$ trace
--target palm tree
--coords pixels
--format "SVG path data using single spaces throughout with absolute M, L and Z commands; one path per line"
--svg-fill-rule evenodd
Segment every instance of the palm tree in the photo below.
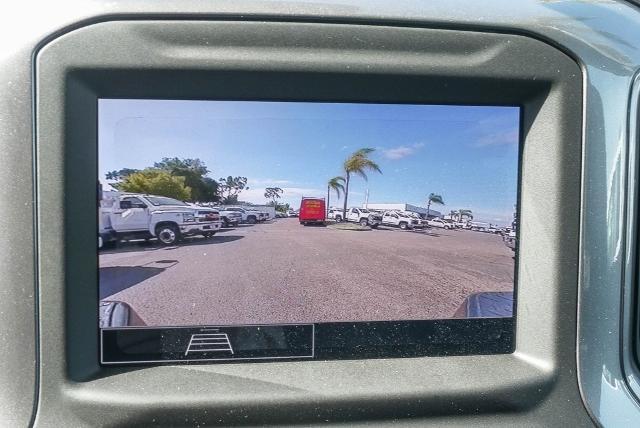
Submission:
M 344 177 L 340 176 L 336 176 L 328 181 L 327 194 L 327 205 L 326 203 L 327 217 L 330 205 L 330 190 L 334 190 L 339 199 L 341 195 L 341 192 L 345 192 L 345 188 L 343 184 L 345 181 Z
M 468 209 L 460 209 L 458 212 L 459 217 L 459 221 L 462 221 L 463 217 L 466 216 L 473 220 L 473 218 L 472 211 Z
M 363 179 L 367 180 L 366 170 L 382 173 L 380 168 L 377 163 L 367 157 L 376 149 L 370 148 L 363 148 L 358 150 L 345 160 L 343 167 L 345 174 L 344 204 L 343 209 L 343 216 L 346 220 L 347 202 L 351 175 L 354 174 L 361 176 Z
M 449 215 L 452 220 L 459 221 L 459 211 L 455 210 L 451 210 Z
M 427 212 L 427 219 L 429 218 L 430 208 L 431 204 L 445 205 L 445 204 L 441 195 L 433 193 L 430 193 L 428 197 Z

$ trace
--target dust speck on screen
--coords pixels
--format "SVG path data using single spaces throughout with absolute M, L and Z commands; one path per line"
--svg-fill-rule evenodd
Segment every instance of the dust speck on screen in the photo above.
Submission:
M 514 341 L 514 295 L 517 236 L 521 107 L 495 106 L 305 102 L 100 99 L 98 123 L 98 246 L 101 364 L 122 364 L 418 357 L 512 352 Z

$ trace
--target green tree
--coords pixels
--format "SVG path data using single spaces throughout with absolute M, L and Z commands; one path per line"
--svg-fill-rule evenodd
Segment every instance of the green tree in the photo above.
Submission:
M 433 193 L 430 193 L 428 197 L 427 210 L 427 220 L 429 217 L 431 204 L 445 205 L 444 201 L 441 195 Z
M 382 173 L 380 167 L 373 160 L 369 159 L 369 155 L 376 150 L 372 148 L 362 148 L 350 155 L 344 162 L 343 167 L 345 174 L 344 204 L 343 209 L 343 215 L 345 219 L 347 208 L 349 187 L 351 175 L 355 174 L 367 180 L 366 171 L 373 171 Z
M 227 178 L 221 177 L 218 181 L 218 186 L 219 194 L 224 204 L 233 204 L 238 202 L 238 195 L 245 189 L 250 189 L 246 186 L 247 182 L 247 178 L 238 176 L 236 177 L 228 176 Z
M 288 212 L 291 208 L 289 203 L 286 203 L 282 204 L 278 204 L 277 208 L 276 209 L 281 212 Z
M 174 198 L 180 200 L 189 200 L 191 197 L 191 188 L 185 185 L 185 178 L 181 176 L 173 176 L 167 172 L 152 168 L 148 168 L 128 175 L 120 182 L 111 185 L 121 191 L 139 193 L 150 194 Z
M 341 176 L 337 176 L 330 179 L 327 184 L 327 195 L 326 212 L 327 217 L 330 205 L 330 194 L 331 190 L 335 191 L 337 198 L 340 198 L 342 192 L 346 191 L 343 183 L 345 182 L 345 178 Z
M 283 192 L 282 188 L 276 187 L 267 187 L 264 194 L 265 198 L 269 199 L 273 202 L 273 206 L 277 209 L 277 199 L 280 199 L 281 195 Z
M 129 175 L 140 171 L 136 169 L 124 168 L 122 168 L 124 169 L 111 171 L 106 173 L 105 176 L 106 179 L 109 180 L 119 181 L 125 178 Z
M 203 161 L 199 159 L 182 159 L 175 157 L 173 158 L 164 158 L 159 162 L 154 163 L 154 168 L 167 172 L 174 176 L 184 177 L 186 186 L 191 187 L 191 195 L 190 200 L 198 202 L 213 202 L 218 200 L 218 183 L 206 175 L 210 172 Z

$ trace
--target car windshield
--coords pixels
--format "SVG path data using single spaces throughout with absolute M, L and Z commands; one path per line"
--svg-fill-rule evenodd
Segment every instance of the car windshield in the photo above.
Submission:
M 172 198 L 155 196 L 144 196 L 152 205 L 157 206 L 171 206 L 175 205 L 184 206 L 188 206 L 187 204 L 181 201 Z
M 360 209 L 360 212 L 365 213 L 369 213 L 369 210 L 365 209 Z

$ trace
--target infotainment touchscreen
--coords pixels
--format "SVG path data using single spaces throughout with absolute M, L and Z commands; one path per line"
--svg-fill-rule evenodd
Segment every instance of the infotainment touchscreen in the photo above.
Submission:
M 259 101 L 99 99 L 98 201 L 99 327 L 102 364 L 123 364 L 232 361 L 385 358 L 501 353 L 513 352 L 521 110 L 518 106 L 490 106 Z

